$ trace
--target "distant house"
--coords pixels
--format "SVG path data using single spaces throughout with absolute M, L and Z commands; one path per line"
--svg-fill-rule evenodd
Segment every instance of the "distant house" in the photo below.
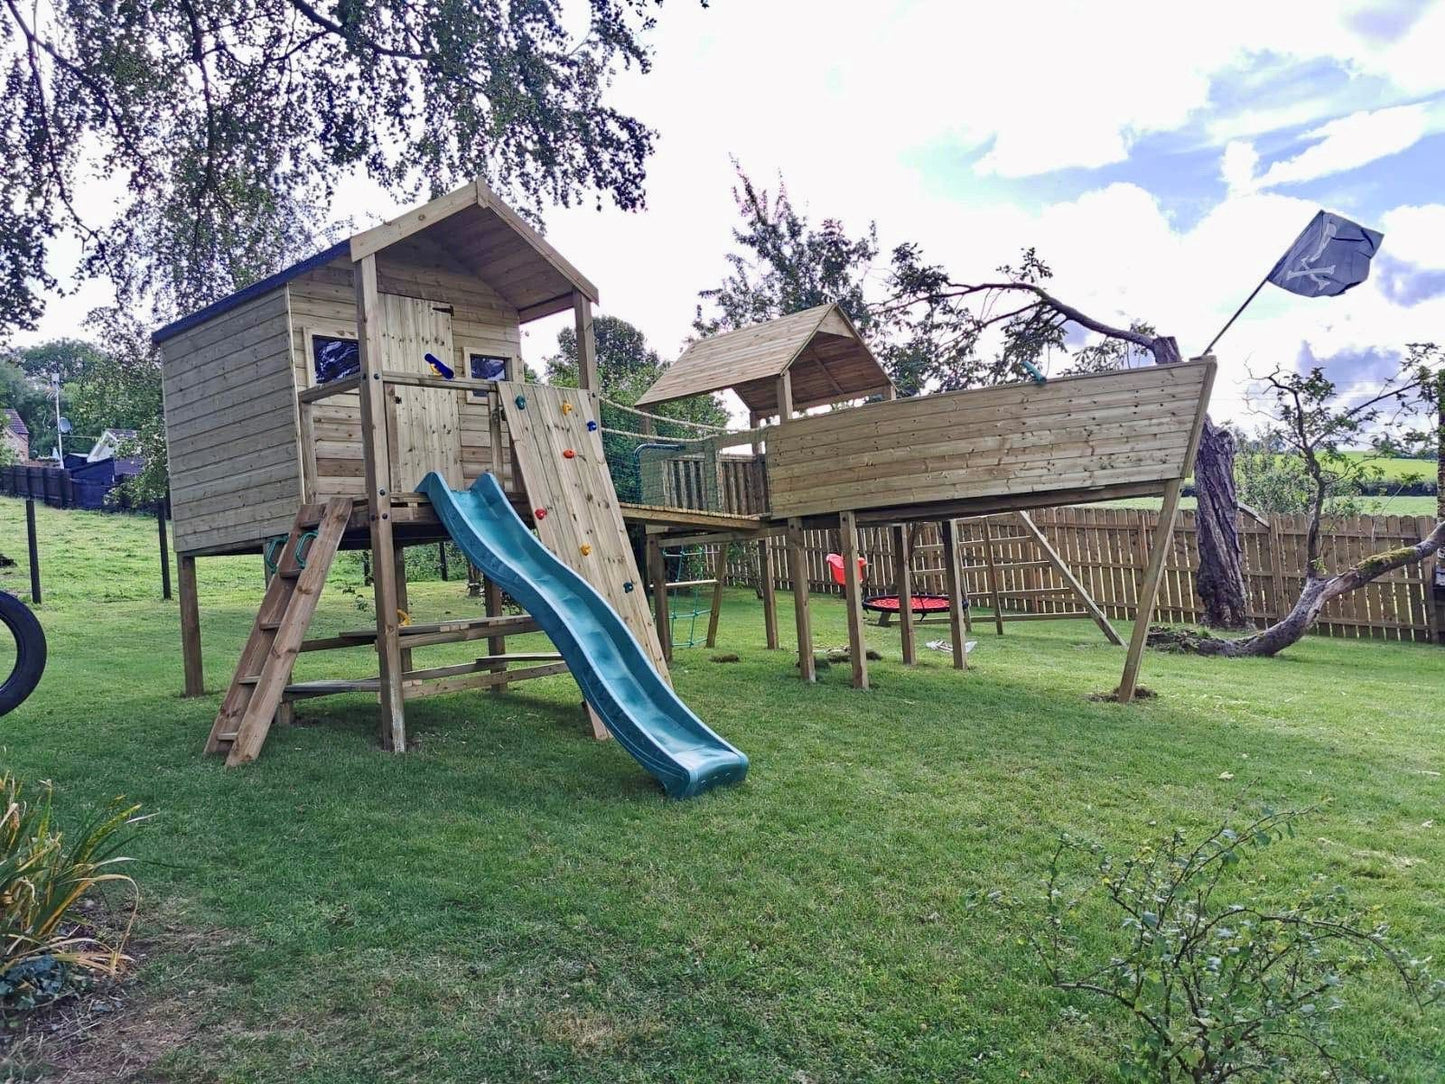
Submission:
M 0 414 L 0 436 L 0 442 L 12 449 L 15 459 L 22 462 L 30 460 L 30 436 L 28 428 L 18 412 L 12 408 L 6 408 Z

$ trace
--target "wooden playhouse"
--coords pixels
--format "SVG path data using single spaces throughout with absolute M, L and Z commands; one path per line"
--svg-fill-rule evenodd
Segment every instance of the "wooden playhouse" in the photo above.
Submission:
M 956 586 L 958 525 L 964 518 L 1081 501 L 1160 493 L 1165 507 L 1140 595 L 1140 614 L 1150 613 L 1182 483 L 1191 467 L 1214 373 L 1212 360 L 902 399 L 842 309 L 827 305 L 693 344 L 640 401 L 644 406 L 731 387 L 750 409 L 751 429 L 709 438 L 712 449 L 745 447 L 763 484 L 745 509 L 620 505 L 600 433 L 592 318 L 597 288 L 479 181 L 337 245 L 155 333 L 163 367 L 187 695 L 204 689 L 195 561 L 209 555 L 261 553 L 273 575 L 206 746 L 235 764 L 255 758 L 271 725 L 300 699 L 350 691 L 377 696 L 383 745 L 404 750 L 406 699 L 508 684 L 569 670 L 559 653 L 507 653 L 506 637 L 541 628 L 531 614 L 503 615 L 501 590 L 488 581 L 485 616 L 443 623 L 408 624 L 403 549 L 448 537 L 430 500 L 413 490 L 432 471 L 455 491 L 487 472 L 548 550 L 600 593 L 667 682 L 667 577 L 660 556 L 663 545 L 759 543 L 781 536 L 792 572 L 801 674 L 812 681 L 812 640 L 802 538 L 807 528 L 837 529 L 845 554 L 856 555 L 859 524 L 939 523 Z M 375 623 L 334 637 L 306 637 L 334 553 L 348 547 L 371 551 Z M 575 316 L 580 389 L 520 383 L 520 327 L 528 321 L 569 311 Z M 299 653 L 361 647 L 376 650 L 379 673 L 370 679 L 293 682 L 291 672 Z M 435 644 L 487 640 L 486 652 L 467 664 L 416 666 L 412 652 Z M 867 686 L 857 574 L 846 582 L 855 684 Z M 768 544 L 761 544 L 759 571 L 770 648 L 779 646 Z M 646 527 L 651 608 L 625 532 L 629 521 Z M 1140 619 L 1126 660 L 1121 700 L 1132 695 L 1147 621 Z M 867 405 L 808 414 L 810 409 L 865 400 Z

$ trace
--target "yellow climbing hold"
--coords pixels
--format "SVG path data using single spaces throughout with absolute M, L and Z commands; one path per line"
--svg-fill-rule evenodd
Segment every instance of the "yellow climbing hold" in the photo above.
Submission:
M 402 609 L 396 611 L 399 625 L 403 627 L 411 625 L 412 620 L 408 612 Z
M 592 548 L 590 544 L 581 544 L 580 549 L 581 555 L 585 557 L 590 555 Z
M 570 402 L 564 401 L 561 405 L 561 410 L 564 415 L 571 413 L 575 406 Z

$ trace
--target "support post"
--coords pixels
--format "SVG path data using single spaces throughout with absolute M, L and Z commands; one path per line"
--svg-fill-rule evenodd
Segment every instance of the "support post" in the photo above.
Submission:
M 794 410 L 794 403 L 790 372 L 786 370 L 777 377 L 776 388 L 776 395 L 779 412 L 779 423 L 784 424 L 792 418 Z
M 591 304 L 590 300 L 578 291 L 573 293 L 575 329 L 578 355 L 578 387 L 596 394 L 600 392 L 597 367 L 595 337 Z
M 27 539 L 31 597 L 33 605 L 41 605 L 42 599 L 41 578 L 38 551 L 38 537 L 33 497 L 26 497 L 26 507 Z
M 482 576 L 480 570 L 468 561 L 467 568 L 467 596 L 473 598 L 482 597 Z
M 790 578 L 793 592 L 800 675 L 805 682 L 813 683 L 816 679 L 811 629 L 808 575 L 801 518 L 788 519 L 787 543 Z
M 1182 482 L 1174 479 L 1165 489 L 1159 522 L 1153 536 L 1149 561 L 1140 589 L 1135 622 L 1122 677 L 1117 692 L 1118 703 L 1129 703 L 1134 695 L 1150 622 L 1152 617 L 1177 515 Z
M 185 697 L 196 697 L 204 694 L 204 686 L 196 566 L 196 557 L 182 552 L 177 558 L 180 624 Z
M 449 582 L 449 566 L 447 550 L 447 545 L 444 541 L 438 543 L 438 559 L 440 575 L 443 582 Z
M 917 665 L 916 634 L 912 610 L 911 562 L 912 557 L 911 526 L 900 524 L 893 527 L 895 584 L 899 602 L 899 616 L 903 663 L 908 666 Z
M 1024 529 L 1034 540 L 1040 550 L 1072 591 L 1111 644 L 1123 647 L 1123 641 L 1102 610 L 1048 540 L 1042 531 L 1025 511 L 1018 511 L 1017 517 Z
M 966 613 L 963 607 L 963 589 L 957 533 L 957 521 L 951 519 L 941 522 L 940 529 L 946 589 L 949 600 L 949 618 L 953 665 L 955 669 L 967 670 Z
M 172 588 L 170 562 L 169 541 L 166 522 L 166 498 L 162 497 L 157 505 L 157 524 L 163 600 L 169 601 L 172 597 Z
M 397 546 L 394 551 L 395 587 L 398 613 L 397 618 L 399 628 L 403 620 L 402 614 L 406 615 L 405 620 L 410 620 L 405 557 L 405 547 Z M 413 669 L 412 650 L 402 648 L 399 653 L 403 675 Z
M 503 601 L 501 588 L 491 577 L 487 577 L 484 589 L 484 603 L 486 616 L 499 618 L 503 612 Z M 506 654 L 506 637 L 501 635 L 489 637 L 487 641 L 488 655 L 499 656 Z M 492 694 L 502 694 L 508 686 L 504 683 L 489 686 Z M 506 662 L 501 662 L 491 665 L 492 672 L 498 672 L 506 669 Z M 469 570 L 480 572 L 473 566 L 469 565 Z
M 852 683 L 854 688 L 869 689 L 869 684 L 862 604 L 862 586 L 858 567 L 859 545 L 856 515 L 853 511 L 842 511 L 839 517 L 839 528 L 844 569 L 844 580 L 847 614 Z
M 771 537 L 765 536 L 758 540 L 759 591 L 763 604 L 766 644 L 767 650 L 778 650 L 780 645 L 779 639 L 776 590 Z
M 647 551 L 646 560 L 653 597 L 653 601 L 657 631 L 664 658 L 670 662 L 672 658 L 672 643 L 666 568 L 660 540 L 650 535 L 647 540 Z
M 406 747 L 395 558 L 391 518 L 390 467 L 385 402 L 386 391 L 381 376 L 383 357 L 376 258 L 369 254 L 355 265 L 360 375 L 360 412 L 365 482 L 367 491 L 379 669 L 379 698 L 382 747 L 401 754 Z
M 1004 623 L 999 585 L 998 572 L 993 550 L 993 539 L 990 520 L 985 518 L 982 522 L 983 544 L 988 582 L 997 635 L 1004 636 Z
M 714 581 L 706 642 L 706 647 L 710 649 L 716 647 L 721 608 L 723 599 L 723 591 L 727 570 L 728 542 L 719 542 L 713 568 Z

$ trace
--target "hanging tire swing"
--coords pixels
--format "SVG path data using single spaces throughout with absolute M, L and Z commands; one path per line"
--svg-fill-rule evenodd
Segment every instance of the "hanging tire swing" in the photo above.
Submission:
M 6 714 L 23 703 L 38 685 L 46 665 L 47 645 L 43 629 L 32 611 L 19 598 L 0 590 L 0 621 L 15 643 L 15 656 L 11 670 L 0 685 L 0 715 Z

